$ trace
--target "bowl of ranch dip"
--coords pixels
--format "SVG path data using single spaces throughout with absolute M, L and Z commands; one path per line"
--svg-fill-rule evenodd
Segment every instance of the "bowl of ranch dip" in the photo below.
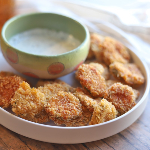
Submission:
M 1 46 L 2 52 L 7 62 L 15 69 L 19 72 L 26 75 L 38 78 L 48 79 L 52 79 L 60 77 L 65 75 L 77 69 L 79 65 L 83 63 L 87 56 L 89 49 L 89 32 L 87 28 L 81 23 L 71 18 L 59 14 L 51 13 L 32 13 L 16 16 L 8 20 L 4 25 L 2 29 L 1 38 Z

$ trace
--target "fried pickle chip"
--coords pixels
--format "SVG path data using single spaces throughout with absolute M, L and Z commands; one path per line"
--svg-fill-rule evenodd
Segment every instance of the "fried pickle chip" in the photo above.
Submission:
M 139 69 L 136 64 L 132 63 L 124 64 L 117 62 L 115 62 L 108 67 L 110 67 L 110 71 L 111 73 L 114 77 L 122 82 L 124 82 L 129 85 L 132 86 L 138 86 L 143 84 L 145 79 L 144 78 L 144 77 Z
M 77 117 L 81 117 L 82 113 L 82 110 L 80 102 L 78 98 L 73 95 L 73 94 L 69 92 L 59 91 L 57 94 L 53 95 L 45 105 L 45 109 L 49 116 L 49 118 L 53 120 L 57 125 L 64 124 L 72 119 L 76 119 Z
M 89 121 L 91 120 L 92 112 L 89 111 L 89 109 L 86 109 L 88 108 L 82 105 L 82 113 L 81 117 L 77 117 L 76 119 L 72 119 L 68 122 L 65 123 L 66 126 L 72 127 L 83 126 L 88 125 Z
M 115 51 L 117 51 L 128 63 L 130 60 L 130 55 L 127 49 L 122 43 L 115 39 L 111 37 L 107 37 L 106 35 L 104 42 L 103 41 L 103 45 L 106 49 L 108 47 L 106 46 L 110 47 L 107 45 L 112 45 L 114 47 Z
M 107 88 L 108 88 L 115 83 L 119 83 L 124 84 L 122 83 L 117 80 L 106 80 L 106 84 Z M 138 99 L 139 95 L 140 97 L 140 92 L 136 89 L 134 89 L 132 88 L 134 92 L 135 98 L 136 99 Z
M 97 98 L 96 100 L 94 99 L 89 95 L 85 94 L 83 89 L 81 88 L 76 88 L 76 92 L 74 94 L 80 101 L 82 105 L 86 107 L 90 112 L 93 112 L 95 106 L 95 104 L 96 106 L 99 101 Z
M 28 79 L 23 78 L 23 77 L 13 73 L 14 72 L 2 71 L 0 73 L 0 77 L 2 77 L 15 76 L 20 77 L 22 80 L 28 82 L 30 85 L 29 81 L 26 80 Z
M 99 71 L 92 66 L 88 64 L 81 64 L 76 73 L 76 77 L 80 82 L 80 83 L 84 89 L 88 91 L 93 97 L 103 97 L 104 93 L 105 93 L 106 85 L 104 77 L 102 77 Z
M 3 108 L 7 108 L 9 107 L 11 102 L 11 98 L 14 96 L 15 92 L 19 87 L 21 82 L 22 82 L 22 79 L 20 77 L 14 76 L 7 76 L 5 77 L 0 77 L 0 106 L 5 107 Z
M 107 90 L 107 91 L 104 96 L 105 100 L 106 99 L 114 105 L 119 113 L 118 115 L 121 115 L 127 112 L 135 106 L 136 104 L 135 100 L 136 98 L 134 91 L 131 86 L 120 84 L 122 83 L 114 83 L 114 84 L 110 86 Z
M 45 79 L 42 79 L 38 80 L 38 81 L 36 85 L 36 87 L 45 86 L 43 85 L 50 84 L 57 83 L 68 86 L 71 86 L 69 85 L 63 81 L 59 80 L 60 79 L 52 80 Z
M 121 56 L 116 50 L 113 45 L 106 45 L 108 46 L 104 46 L 103 49 L 103 60 L 107 66 L 108 65 L 109 65 L 114 62 L 128 63 L 128 61 Z
M 56 94 L 60 91 L 70 92 L 69 91 L 69 89 L 65 87 L 60 84 L 56 83 L 52 83 L 54 84 L 46 84 L 42 87 L 43 86 L 39 87 L 38 86 L 38 91 L 39 89 L 41 93 L 42 92 L 45 96 L 47 100 L 50 100 L 52 96 Z
M 65 82 L 61 80 L 58 79 L 54 81 L 58 83 L 61 85 L 65 88 L 69 90 L 67 91 L 72 93 L 75 92 L 75 88 L 71 86 Z
M 105 79 L 106 80 L 108 80 L 110 76 L 109 70 L 107 66 L 103 63 L 95 62 L 90 63 L 88 64 L 91 65 L 97 69 Z
M 70 86 L 70 85 L 65 82 L 61 80 L 57 79 L 53 81 L 47 80 L 42 80 L 42 79 L 38 81 L 36 87 L 40 87 L 45 85 L 49 85 L 50 92 L 51 91 L 53 91 L 53 93 L 56 91 L 60 90 L 68 92 L 74 92 L 75 90 L 76 89 Z
M 117 80 L 113 80 L 109 79 L 111 80 L 106 80 L 106 84 L 107 88 L 108 88 L 115 83 L 120 82 Z
M 102 123 L 113 119 L 116 118 L 117 115 L 117 111 L 114 105 L 111 105 L 113 104 L 109 102 L 105 99 L 102 99 L 94 109 L 94 110 L 90 123 L 89 121 L 89 125 L 92 125 Z
M 128 63 L 130 61 L 130 57 L 129 53 L 127 49 L 123 44 L 116 40 L 110 37 L 103 37 L 98 34 L 95 34 L 92 36 L 100 42 L 94 42 L 94 46 L 92 47 L 94 47 L 93 51 L 95 56 L 97 60 L 101 62 L 105 62 L 105 64 L 109 65 L 114 62 L 116 61 L 124 63 Z
M 135 99 L 136 100 L 139 98 L 140 94 L 140 92 L 138 90 L 134 89 L 133 88 Z
M 55 82 L 51 82 L 51 84 L 47 82 L 45 82 L 47 83 L 43 85 L 45 86 L 42 86 L 38 87 L 38 91 L 39 90 L 43 93 L 45 94 L 47 100 L 48 99 L 49 100 L 53 95 L 58 93 L 59 91 L 70 92 L 74 92 L 74 88 L 69 85 L 66 83 L 62 81 L 59 81 Z
M 11 100 L 12 110 L 16 115 L 21 117 L 21 118 L 35 122 L 44 123 L 44 122 L 48 122 L 49 120 L 47 113 L 45 111 L 44 106 L 46 102 L 46 99 L 44 94 L 39 91 L 39 90 L 35 88 L 31 88 L 29 84 L 23 81 L 20 85 L 20 86 L 15 93 L 15 94 Z
M 101 74 L 103 74 L 104 70 L 104 68 L 101 64 L 92 62 L 88 64 L 90 65 L 97 69 L 100 73 Z
M 90 43 L 90 48 L 89 53 L 87 59 L 93 58 L 95 56 L 98 60 L 102 60 L 101 57 L 101 50 L 99 46 L 103 41 L 104 39 L 104 37 L 96 33 L 91 33 L 90 38 L 91 42 Z

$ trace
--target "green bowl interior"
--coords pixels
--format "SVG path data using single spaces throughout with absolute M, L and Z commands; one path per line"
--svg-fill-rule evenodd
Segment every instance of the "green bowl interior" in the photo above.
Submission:
M 86 31 L 84 27 L 78 22 L 75 20 L 65 16 L 57 14 L 49 13 L 32 13 L 34 14 L 29 14 L 25 15 L 17 16 L 9 20 L 4 26 L 2 31 L 2 35 L 4 39 L 8 42 L 11 37 L 16 34 L 30 29 L 37 28 L 45 28 L 58 31 L 63 31 L 74 36 L 76 38 L 82 43 L 85 39 L 86 35 Z

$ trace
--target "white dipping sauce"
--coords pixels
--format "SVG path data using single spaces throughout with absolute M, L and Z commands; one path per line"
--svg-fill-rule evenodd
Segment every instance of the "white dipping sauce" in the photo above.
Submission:
M 59 32 L 53 30 L 38 28 L 34 28 L 36 29 L 33 29 L 17 34 L 10 38 L 9 43 L 14 47 L 28 53 L 39 55 L 55 55 L 64 53 L 72 50 L 79 46 L 81 43 L 81 42 L 73 37 L 73 36 L 61 31 Z

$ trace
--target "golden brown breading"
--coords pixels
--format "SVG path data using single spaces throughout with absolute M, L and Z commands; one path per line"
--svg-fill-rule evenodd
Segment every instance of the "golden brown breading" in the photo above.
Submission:
M 15 74 L 11 72 L 3 71 L 0 72 L 0 77 L 13 76 L 15 76 Z
M 81 88 L 76 88 L 76 92 L 74 94 L 80 101 L 82 105 L 86 107 L 90 112 L 93 112 L 95 105 L 98 105 L 96 104 L 100 101 L 98 100 L 93 99 L 90 95 L 85 94 L 83 89 Z
M 94 99 L 89 95 L 83 92 L 85 91 L 81 88 L 76 88 L 76 92 L 74 94 L 80 101 L 82 105 L 86 107 L 90 112 L 93 112 L 95 105 L 97 105 L 97 103 L 102 99 L 96 98 L 98 99 Z
M 82 113 L 81 117 L 75 118 L 77 119 L 72 119 L 68 122 L 65 123 L 65 125 L 71 127 L 84 126 L 88 124 L 91 119 L 92 114 L 93 113 L 89 111 L 86 107 L 82 105 Z
M 38 90 L 39 89 L 34 88 L 30 88 L 30 85 L 27 83 L 23 81 L 20 85 L 20 86 L 11 100 L 12 110 L 14 113 L 22 118 L 35 122 L 43 123 L 49 121 L 48 115 L 46 113 L 44 109 L 44 104 L 45 106 L 46 100 L 45 95 Z
M 111 80 L 106 80 L 106 84 L 107 88 L 108 88 L 115 83 L 120 82 L 117 80 L 113 80 L 109 79 Z
M 101 64 L 92 62 L 88 64 L 90 65 L 97 69 L 100 73 L 101 75 L 104 71 L 104 68 Z
M 55 79 L 55 82 L 60 84 L 61 85 L 66 89 L 68 89 L 68 92 L 72 92 L 71 93 L 75 92 L 75 88 L 71 86 L 65 82 L 61 80 L 57 79 L 56 81 Z
M 104 96 L 105 100 L 106 99 L 114 105 L 119 113 L 119 115 L 121 115 L 127 112 L 136 105 L 135 99 L 136 99 L 134 91 L 130 86 L 121 84 L 122 83 L 114 83 L 114 84 L 110 86 L 107 90 L 107 91 Z
M 106 85 L 104 77 L 101 76 L 100 72 L 95 69 L 94 67 L 87 64 L 81 64 L 76 73 L 76 77 L 80 82 L 80 83 L 84 89 L 85 89 L 94 97 L 103 97 L 104 93 L 105 93 Z
M 101 60 L 101 56 L 100 53 L 101 55 L 101 50 L 99 46 L 103 41 L 104 39 L 104 37 L 96 33 L 91 33 L 90 39 L 91 37 L 90 48 L 89 53 L 87 58 L 89 59 L 95 56 L 93 55 L 95 55 L 97 59 L 98 56 L 98 60 Z
M 0 73 L 0 77 L 14 76 L 18 76 L 19 77 L 24 81 L 28 82 L 30 84 L 27 80 L 28 79 L 23 78 L 23 77 L 18 75 L 11 72 L 5 71 L 1 71 Z
M 37 88 L 41 86 L 48 85 L 50 86 L 50 90 L 54 92 L 55 92 L 55 90 L 59 91 L 57 90 L 62 90 L 68 92 L 74 92 L 75 90 L 76 89 L 70 86 L 70 85 L 63 81 L 58 79 L 51 81 L 53 80 L 49 81 L 51 80 L 42 80 L 42 79 L 38 81 L 36 85 Z M 53 88 L 54 86 L 54 90 Z
M 55 94 L 55 90 L 59 90 L 57 92 L 60 90 L 55 87 L 54 90 L 51 85 L 52 84 L 47 84 L 49 85 L 45 85 L 44 87 L 39 87 L 37 88 L 39 91 L 45 95 L 46 100 L 48 100 Z
M 92 62 L 88 64 L 91 65 L 97 69 L 105 79 L 106 80 L 108 80 L 110 76 L 109 70 L 107 66 L 103 63 L 101 63 L 97 61 L 96 62 Z
M 103 41 L 103 45 L 106 49 L 108 45 L 112 45 L 117 52 L 128 62 L 130 61 L 130 55 L 127 49 L 122 43 L 115 39 L 111 37 L 107 37 L 106 35 L 104 42 Z
M 94 38 L 98 41 L 100 41 L 96 43 L 94 40 L 93 48 L 94 47 L 93 51 L 95 56 L 97 60 L 101 62 L 105 62 L 105 64 L 109 65 L 114 62 L 116 61 L 124 63 L 126 63 L 130 61 L 130 57 L 129 53 L 127 49 L 123 44 L 116 40 L 110 37 L 103 37 L 98 34 L 94 34 Z
M 10 105 L 11 99 L 14 95 L 16 90 L 19 88 L 20 84 L 22 81 L 23 80 L 19 77 L 15 76 L 8 76 L 4 77 L 0 77 L 0 106 L 4 107 L 5 108 L 9 107 Z
M 109 68 L 103 63 L 100 64 L 104 67 L 104 73 L 103 71 L 102 76 L 106 79 L 104 80 L 108 80 L 110 77 L 110 75 Z
M 36 87 L 45 86 L 43 85 L 50 84 L 57 83 L 61 84 L 65 86 L 71 86 L 69 85 L 63 81 L 58 79 L 54 80 L 43 79 L 39 79 L 41 80 L 37 80 L 39 81 L 37 82 Z
M 133 88 L 135 99 L 136 100 L 139 98 L 140 94 L 140 92 L 138 90 L 134 89 Z
M 43 87 L 42 86 L 38 87 L 38 91 L 39 90 L 43 93 L 44 93 L 47 99 L 49 99 L 54 95 L 52 94 L 56 94 L 60 91 L 69 92 L 74 92 L 74 88 L 69 85 L 66 83 L 62 81 L 58 81 L 60 82 L 51 82 L 51 83 L 50 85 L 47 81 L 46 84 L 45 83 Z
M 44 87 L 49 89 L 51 92 L 52 93 L 54 94 L 58 92 L 58 91 L 62 91 L 69 92 L 69 87 L 67 86 L 62 86 L 61 84 L 54 82 L 56 83 L 50 84 L 45 84 Z M 43 87 L 39 87 L 38 89 L 42 88 Z
M 41 86 L 44 86 L 46 84 L 51 84 L 55 81 L 43 79 L 42 79 L 38 80 L 38 81 L 36 85 L 37 88 Z
M 81 117 L 82 113 L 82 110 L 80 102 L 78 98 L 73 95 L 73 94 L 69 92 L 59 91 L 57 94 L 53 95 L 45 105 L 45 109 L 49 116 L 49 118 L 53 120 L 57 125 L 64 124 L 72 119 L 76 119 L 77 117 Z
M 104 61 L 106 65 L 110 65 L 111 63 L 116 62 L 127 63 L 128 61 L 121 56 L 116 50 L 113 45 L 107 45 L 107 48 L 105 45 L 103 48 L 103 61 Z
M 110 71 L 113 76 L 117 79 L 121 81 L 126 83 L 127 84 L 131 86 L 138 86 L 144 83 L 144 77 L 139 69 L 136 64 L 132 63 L 124 64 L 117 62 L 115 62 L 108 67 L 110 67 Z
M 89 125 L 92 125 L 102 123 L 113 119 L 116 118 L 117 115 L 117 111 L 114 105 L 111 105 L 113 104 L 109 102 L 105 99 L 102 99 L 94 109 L 94 110 L 90 123 L 89 121 Z
M 124 84 L 122 83 L 117 80 L 106 80 L 106 84 L 107 88 L 108 88 L 115 83 L 119 83 Z M 140 94 L 140 92 L 136 89 L 134 89 L 132 88 L 134 92 L 135 96 L 135 99 L 139 99 L 138 98 Z

